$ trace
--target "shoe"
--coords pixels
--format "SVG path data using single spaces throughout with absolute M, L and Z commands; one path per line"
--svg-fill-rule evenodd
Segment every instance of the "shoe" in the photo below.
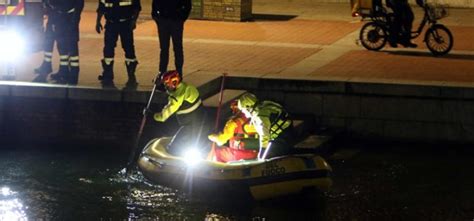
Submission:
M 47 62 L 43 61 L 43 62 L 39 67 L 34 69 L 34 71 L 36 74 L 43 75 L 47 75 L 51 73 L 52 71 L 52 67 L 51 62 Z
M 59 71 L 55 73 L 50 75 L 50 78 L 56 83 L 63 84 L 67 84 L 67 78 L 69 74 L 69 68 L 70 67 L 62 65 L 64 66 L 60 66 Z
M 403 41 L 405 42 L 400 42 L 400 44 L 407 48 L 416 48 L 417 46 L 417 44 L 415 44 L 410 41 Z
M 125 62 L 127 71 L 128 79 L 126 86 L 129 88 L 136 88 L 136 87 L 138 84 L 135 74 L 136 68 L 138 64 L 137 60 L 132 62 Z
M 77 85 L 78 83 L 79 71 L 79 67 L 71 67 L 71 69 L 68 77 L 67 78 L 67 84 L 72 85 Z
M 398 47 L 397 43 L 393 41 L 389 41 L 389 45 L 393 48 L 397 48 Z
M 126 82 L 124 89 L 126 90 L 130 90 L 132 91 L 137 89 L 138 84 L 135 80 L 135 83 L 134 81 L 130 81 L 130 80 Z
M 101 60 L 101 61 L 103 69 L 102 75 L 100 75 L 98 76 L 98 80 L 104 85 L 108 85 L 113 84 L 114 75 L 113 71 L 113 67 L 114 61 L 111 61 L 108 65 L 103 58 L 102 60 Z
M 397 39 L 395 37 L 389 36 L 388 41 L 389 45 L 393 48 L 397 48 L 398 47 L 397 43 Z

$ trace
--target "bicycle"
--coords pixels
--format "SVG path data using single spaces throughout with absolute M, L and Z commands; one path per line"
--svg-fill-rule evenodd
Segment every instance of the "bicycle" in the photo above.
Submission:
M 425 33 L 424 38 L 424 42 L 433 55 L 438 56 L 445 55 L 452 49 L 454 40 L 451 31 L 445 26 L 437 22 L 448 15 L 447 11 L 444 6 L 425 3 L 422 5 L 424 12 L 424 16 L 416 31 L 411 31 L 411 39 L 419 37 L 427 24 L 430 26 Z M 374 10 L 360 9 L 357 11 L 357 15 L 362 16 L 363 21 L 367 16 L 372 21 L 365 24 L 361 29 L 359 36 L 359 40 L 363 47 L 369 50 L 378 51 L 385 46 L 389 38 L 393 33 L 390 32 L 394 19 L 394 13 L 388 13 L 386 9 L 382 6 L 376 6 Z

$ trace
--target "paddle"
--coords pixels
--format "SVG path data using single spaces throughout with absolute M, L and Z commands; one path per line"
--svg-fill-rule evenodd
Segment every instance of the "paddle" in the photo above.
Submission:
M 225 77 L 227 76 L 227 73 L 223 73 L 220 90 L 219 102 L 218 104 L 216 118 L 215 123 L 214 132 L 217 132 L 218 130 L 220 116 L 220 112 L 223 98 L 225 81 Z M 213 142 L 211 148 L 211 150 L 208 155 L 207 159 L 209 160 L 213 160 L 215 157 L 215 152 L 216 144 L 217 143 Z
M 135 145 L 134 145 L 130 155 L 129 158 L 126 168 L 126 173 L 128 177 L 135 166 L 135 165 L 140 152 L 143 150 L 139 147 L 140 139 L 142 135 L 147 119 L 148 111 L 150 107 L 154 94 L 156 90 L 157 84 L 155 83 L 148 101 L 148 102 L 144 112 L 143 110 L 143 115 L 139 129 L 135 142 Z M 154 78 L 156 83 L 156 80 L 160 80 L 158 78 Z

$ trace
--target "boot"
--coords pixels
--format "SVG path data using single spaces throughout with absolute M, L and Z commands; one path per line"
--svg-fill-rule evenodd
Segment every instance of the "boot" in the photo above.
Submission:
M 68 78 L 67 80 L 69 85 L 76 85 L 78 84 L 79 68 L 80 67 L 71 67 L 70 69 L 70 73 Z
M 58 72 L 55 73 L 50 75 L 51 79 L 57 83 L 62 84 L 66 84 L 67 82 L 67 77 L 68 77 L 70 73 L 69 72 L 69 66 L 61 65 L 60 66 Z
M 128 80 L 126 83 L 126 87 L 129 88 L 137 88 L 135 87 L 139 84 L 138 83 L 136 80 L 135 72 L 138 64 L 137 60 L 132 62 L 125 62 L 128 76 Z
M 100 75 L 98 76 L 98 80 L 100 80 L 102 84 L 106 85 L 109 84 L 113 84 L 114 75 L 113 71 L 113 67 L 114 61 L 111 61 L 110 64 L 107 64 L 103 58 L 101 61 L 103 70 L 102 75 Z
M 39 67 L 34 69 L 34 71 L 36 74 L 43 75 L 47 75 L 51 73 L 52 71 L 52 66 L 51 62 L 49 62 L 43 61 L 43 62 Z
M 405 47 L 408 48 L 416 48 L 417 46 L 417 44 L 412 43 L 409 39 L 405 39 L 401 41 L 400 44 L 401 44 Z
M 398 47 L 397 43 L 397 39 L 395 37 L 389 36 L 388 40 L 389 44 L 392 48 L 396 48 Z

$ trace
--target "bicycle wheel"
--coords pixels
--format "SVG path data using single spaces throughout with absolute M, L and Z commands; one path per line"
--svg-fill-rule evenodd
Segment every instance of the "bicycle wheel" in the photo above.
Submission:
M 428 29 L 425 35 L 425 41 L 426 45 L 433 55 L 438 56 L 444 55 L 446 54 L 452 49 L 453 45 L 453 37 L 451 33 L 448 28 L 447 28 L 443 25 L 437 24 L 435 25 L 434 25 Z
M 361 43 L 366 49 L 370 50 L 377 51 L 384 47 L 387 42 L 387 34 L 384 28 L 379 24 L 375 22 L 369 22 L 364 25 L 361 29 L 359 38 Z

